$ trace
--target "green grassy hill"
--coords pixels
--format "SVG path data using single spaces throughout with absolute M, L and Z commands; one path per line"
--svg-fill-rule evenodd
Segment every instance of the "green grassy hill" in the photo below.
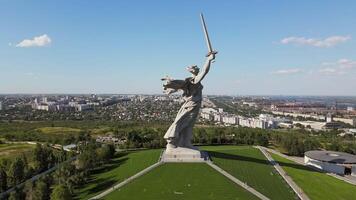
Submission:
M 279 163 L 286 172 L 307 195 L 310 199 L 315 200 L 323 200 L 327 199 L 334 200 L 351 200 L 356 199 L 356 186 L 347 183 L 343 181 L 339 180 L 324 173 L 315 171 L 305 166 L 301 165 L 289 160 L 274 154 L 271 154 L 273 158 Z
M 162 150 L 158 149 L 152 150 L 145 150 L 139 151 L 125 152 L 119 153 L 113 161 L 99 169 L 95 170 L 93 175 L 90 178 L 90 182 L 83 186 L 82 186 L 75 191 L 76 197 L 79 199 L 87 199 L 105 190 L 129 177 L 135 174 L 149 166 L 157 162 L 160 154 Z
M 200 163 L 193 163 L 173 164 L 171 163 L 162 165 L 143 176 L 137 179 L 125 186 L 111 193 L 104 198 L 106 200 L 114 200 L 118 199 L 123 200 L 156 200 L 160 199 L 169 200 L 219 200 L 247 200 L 258 199 L 257 197 L 235 184 L 207 165 Z
M 163 199 L 168 200 L 183 199 L 187 200 L 206 199 L 214 199 L 218 200 L 231 199 L 257 199 L 254 195 L 232 182 L 209 166 L 203 163 L 168 163 L 164 164 L 107 195 L 104 199 L 109 200 L 119 199 L 128 200 L 143 199 L 148 200 Z M 199 148 L 208 152 L 214 163 L 229 173 L 271 199 L 297 199 L 296 195 L 275 170 L 260 151 L 250 146 L 205 146 Z M 76 190 L 76 199 L 87 199 L 100 193 L 149 166 L 157 162 L 161 150 L 145 150 L 140 151 L 121 153 L 109 164 L 100 169 L 95 170 L 89 183 Z M 339 200 L 350 200 L 356 198 L 356 186 L 344 182 L 320 172 L 313 171 L 307 167 L 297 164 L 275 155 L 272 156 L 277 160 L 286 171 L 305 192 L 312 200 L 336 199 Z
M 201 149 L 207 150 L 214 163 L 232 175 L 251 186 L 258 191 L 271 199 L 281 200 L 292 199 L 297 198 L 294 192 L 273 167 L 259 150 L 250 146 L 212 146 L 208 147 L 202 147 Z
M 0 159 L 7 158 L 11 158 L 22 153 L 27 153 L 34 148 L 35 148 L 35 145 L 24 143 L 14 143 L 12 144 L 6 143 L 4 144 L 0 144 Z

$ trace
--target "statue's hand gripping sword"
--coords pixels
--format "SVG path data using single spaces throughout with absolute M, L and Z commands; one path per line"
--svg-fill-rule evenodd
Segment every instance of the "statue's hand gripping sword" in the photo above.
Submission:
M 204 18 L 202 13 L 200 14 L 201 20 L 201 21 L 203 28 L 204 32 L 207 45 L 208 49 L 209 53 L 208 51 L 207 57 L 212 54 L 217 54 L 218 52 L 213 50 L 210 40 L 207 29 Z

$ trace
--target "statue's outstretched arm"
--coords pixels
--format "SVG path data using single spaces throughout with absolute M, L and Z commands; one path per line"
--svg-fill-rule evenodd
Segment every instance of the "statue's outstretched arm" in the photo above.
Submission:
M 215 53 L 211 53 L 213 54 L 210 54 L 207 58 L 205 63 L 198 75 L 193 79 L 193 83 L 196 84 L 202 81 L 208 72 L 209 72 L 211 63 L 215 58 Z

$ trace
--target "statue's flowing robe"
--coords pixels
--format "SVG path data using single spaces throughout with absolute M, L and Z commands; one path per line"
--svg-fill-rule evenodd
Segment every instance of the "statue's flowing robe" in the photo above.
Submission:
M 186 144 L 190 144 L 190 140 L 192 136 L 192 130 L 198 115 L 202 100 L 202 91 L 203 87 L 200 82 L 196 83 L 193 82 L 193 78 L 188 78 L 184 80 L 171 80 L 167 82 L 164 86 L 165 89 L 169 88 L 175 90 L 183 90 L 183 94 L 184 102 L 179 111 L 174 121 L 167 131 L 164 137 L 166 139 L 170 138 L 174 138 L 178 140 L 178 142 L 182 145 Z

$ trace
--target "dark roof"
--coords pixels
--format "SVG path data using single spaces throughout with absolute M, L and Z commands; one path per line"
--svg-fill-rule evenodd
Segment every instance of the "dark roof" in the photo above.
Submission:
M 341 164 L 356 164 L 356 155 L 354 155 L 342 152 L 330 151 L 307 151 L 309 152 L 305 152 L 305 156 L 309 157 L 309 158 L 325 162 Z

